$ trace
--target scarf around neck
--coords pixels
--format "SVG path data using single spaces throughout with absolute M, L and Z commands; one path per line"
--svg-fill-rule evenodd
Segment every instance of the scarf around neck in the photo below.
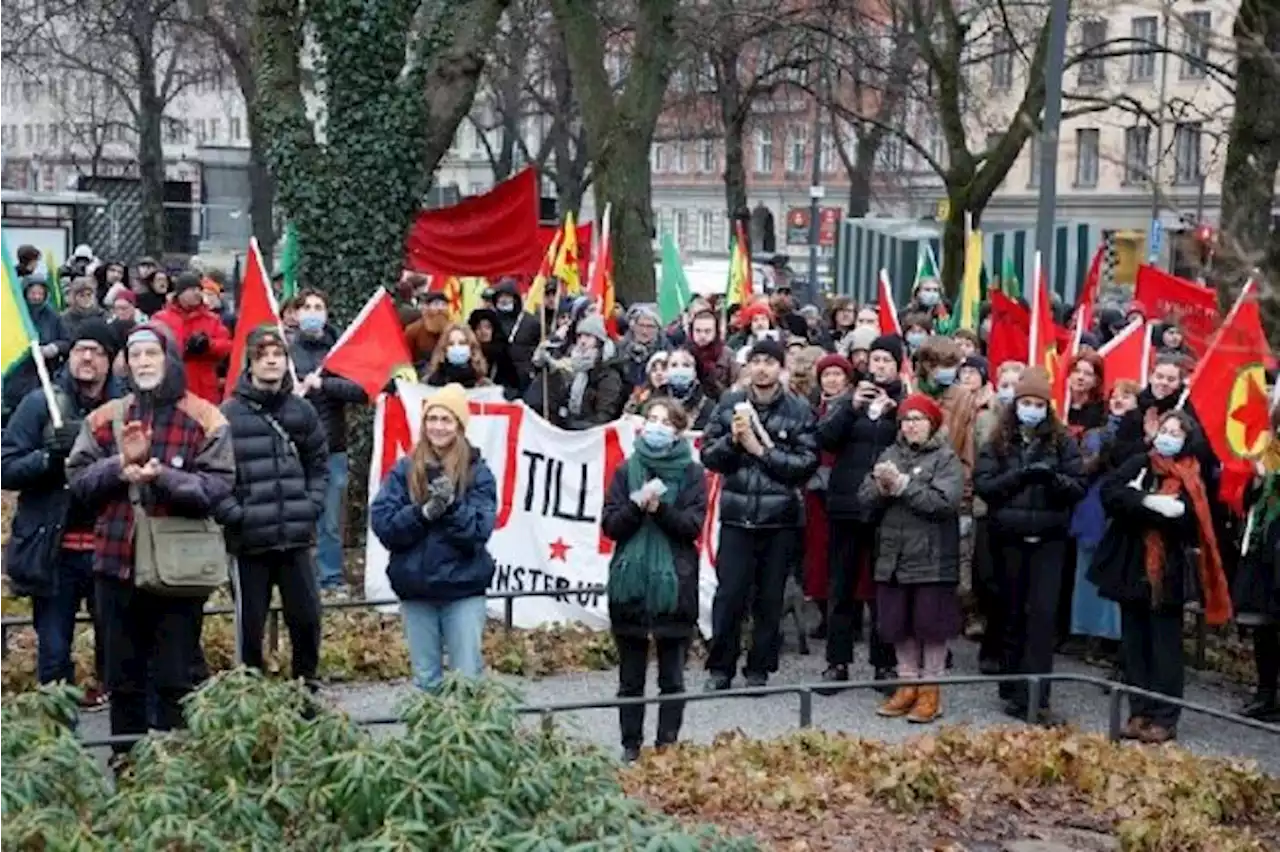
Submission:
M 1230 593 L 1218 548 L 1218 543 L 1198 460 L 1193 455 L 1171 458 L 1152 452 L 1149 456 L 1152 471 L 1163 478 L 1157 493 L 1174 497 L 1184 490 L 1194 512 L 1199 540 L 1198 570 L 1206 623 L 1213 626 L 1224 624 L 1232 617 L 1232 606 Z M 1163 535 L 1159 529 L 1149 528 L 1145 535 L 1145 572 L 1152 589 L 1153 604 L 1158 602 L 1163 586 L 1166 553 Z
M 670 614 L 675 611 L 678 601 L 678 584 L 671 541 L 649 513 L 644 513 L 642 522 L 635 534 L 618 548 L 611 563 L 607 591 L 609 598 L 622 603 L 642 603 L 650 616 Z M 683 484 L 686 472 L 692 461 L 692 452 L 688 440 L 680 438 L 664 451 L 655 451 L 638 437 L 632 456 L 625 462 L 628 493 L 637 491 L 650 479 L 657 477 L 667 486 L 660 500 L 665 507 L 674 505 Z

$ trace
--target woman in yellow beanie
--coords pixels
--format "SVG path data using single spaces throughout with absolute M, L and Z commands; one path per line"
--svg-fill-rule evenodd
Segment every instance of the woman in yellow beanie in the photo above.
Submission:
M 469 405 L 464 388 L 450 383 L 426 400 L 418 440 L 409 455 L 399 461 L 386 478 L 370 508 L 371 529 L 390 553 L 388 579 L 399 597 L 415 684 L 424 691 L 437 688 L 443 678 L 443 658 L 447 650 L 452 669 L 477 678 L 483 673 L 482 636 L 486 613 L 484 596 L 496 568 L 486 546 L 494 528 L 497 508 L 496 480 L 477 449 L 468 442 L 465 432 L 469 421 Z

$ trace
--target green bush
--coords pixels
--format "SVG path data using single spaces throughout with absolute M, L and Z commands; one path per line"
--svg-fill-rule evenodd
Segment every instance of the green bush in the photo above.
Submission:
M 449 679 L 438 695 L 421 695 L 403 708 L 404 734 L 379 736 L 316 701 L 298 684 L 267 679 L 243 668 L 220 674 L 186 701 L 187 732 L 148 736 L 134 747 L 114 786 L 68 726 L 75 713 L 75 691 L 65 687 L 40 689 L 5 703 L 2 714 L 4 848 L 19 850 L 433 850 L 534 852 L 608 850 L 743 850 L 755 848 L 752 841 L 728 839 L 708 828 L 688 830 L 622 793 L 614 763 L 600 752 L 575 745 L 553 729 L 534 730 L 519 724 L 516 695 L 492 682 Z

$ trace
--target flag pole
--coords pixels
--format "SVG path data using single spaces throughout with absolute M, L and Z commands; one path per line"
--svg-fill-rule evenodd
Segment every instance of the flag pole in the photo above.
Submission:
M 43 355 L 40 342 L 37 338 L 31 342 L 31 351 L 39 380 L 49 411 L 51 423 L 55 429 L 60 428 L 64 425 L 62 414 L 57 403 L 48 368 Z

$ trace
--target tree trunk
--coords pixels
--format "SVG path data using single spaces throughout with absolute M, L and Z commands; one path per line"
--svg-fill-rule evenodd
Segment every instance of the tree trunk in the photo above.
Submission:
M 165 253 L 165 167 L 161 133 L 164 104 L 157 89 L 155 57 L 152 47 L 155 24 L 147 4 L 138 2 L 134 7 L 135 60 L 137 64 L 138 104 L 138 142 L 140 210 L 145 253 L 158 258 Z
M 745 116 L 742 111 L 725 108 L 721 110 L 724 129 L 725 163 L 723 176 L 725 188 L 726 211 L 729 216 L 745 213 L 749 214 L 746 178 L 744 133 L 745 135 Z
M 846 170 L 849 183 L 849 199 L 847 215 L 851 218 L 865 217 L 869 214 L 871 207 L 872 181 L 876 158 L 883 139 L 883 133 L 876 128 L 868 128 L 858 136 L 852 168 Z
M 948 195 L 950 206 L 950 214 L 947 220 L 943 223 L 941 268 L 940 273 L 944 291 L 952 299 L 959 293 L 963 275 L 965 240 L 964 219 L 967 197 L 962 190 L 948 188 Z
M 1275 177 L 1280 164 L 1280 126 L 1274 106 L 1280 95 L 1280 85 L 1275 68 L 1275 58 L 1280 52 L 1280 0 L 1243 0 L 1234 27 L 1237 62 L 1235 106 L 1229 127 L 1223 179 L 1220 239 L 1222 250 L 1214 262 L 1220 302 L 1229 306 L 1254 267 L 1261 267 L 1269 280 L 1275 281 L 1280 270 L 1271 232 Z M 1280 331 L 1280 307 L 1273 287 L 1264 287 L 1261 303 L 1270 338 L 1275 340 Z
M 275 179 L 269 167 L 267 156 L 267 141 L 261 125 L 261 120 L 253 101 L 246 100 L 246 119 L 250 145 L 248 177 L 250 182 L 250 214 L 252 234 L 257 240 L 263 256 L 263 261 L 269 270 L 273 267 L 273 259 L 276 237 L 274 222 Z
M 612 203 L 611 223 L 616 296 L 629 304 L 638 301 L 651 301 L 655 298 L 653 240 L 654 229 L 648 141 L 618 139 L 607 162 L 596 161 L 594 182 L 597 198 Z

